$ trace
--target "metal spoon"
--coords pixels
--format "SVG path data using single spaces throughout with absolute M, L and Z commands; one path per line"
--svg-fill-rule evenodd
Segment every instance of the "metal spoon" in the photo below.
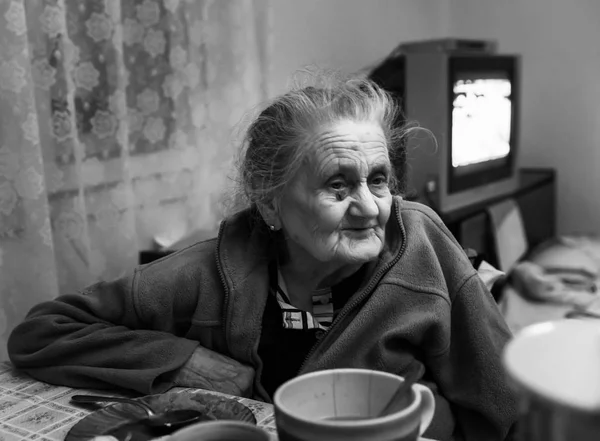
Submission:
M 412 396 L 411 392 L 413 384 L 417 382 L 422 376 L 425 370 L 423 365 L 419 363 L 419 367 L 410 371 L 404 376 L 404 380 L 400 385 L 394 394 L 380 413 L 378 417 L 386 416 L 405 408 L 410 404 Z
M 196 410 L 186 409 L 175 410 L 164 412 L 156 412 L 147 404 L 137 400 L 119 397 L 98 396 L 90 395 L 75 395 L 71 397 L 72 401 L 78 403 L 117 402 L 127 403 L 139 406 L 145 410 L 148 417 L 141 421 L 151 427 L 160 427 L 170 429 L 175 429 L 203 420 L 209 420 L 213 419 Z

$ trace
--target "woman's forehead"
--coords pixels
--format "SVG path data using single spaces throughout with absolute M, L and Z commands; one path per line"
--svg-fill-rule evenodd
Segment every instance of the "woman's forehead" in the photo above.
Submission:
M 363 121 L 342 120 L 324 124 L 317 127 L 310 136 L 311 143 L 316 144 L 323 144 L 334 142 L 348 142 L 377 141 L 387 143 L 384 131 L 379 123 L 372 121 Z
M 379 124 L 370 122 L 343 121 L 338 123 L 330 124 L 322 127 L 310 138 L 309 145 L 310 150 L 307 160 L 313 166 L 321 167 L 330 162 L 353 162 L 357 160 L 362 161 L 379 163 L 389 161 L 386 136 Z

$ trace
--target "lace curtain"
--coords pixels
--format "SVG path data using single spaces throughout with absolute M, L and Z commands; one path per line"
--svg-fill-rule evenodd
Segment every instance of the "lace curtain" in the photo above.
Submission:
M 221 217 L 216 203 L 225 185 L 235 146 L 231 141 L 232 130 L 244 112 L 264 99 L 268 59 L 268 0 L 0 0 L 0 340 L 0 359 L 6 359 L 5 342 L 11 330 L 34 304 L 81 288 L 96 281 L 113 279 L 131 270 L 137 263 L 138 251 L 149 246 L 154 235 L 177 234 L 197 228 L 213 231 Z

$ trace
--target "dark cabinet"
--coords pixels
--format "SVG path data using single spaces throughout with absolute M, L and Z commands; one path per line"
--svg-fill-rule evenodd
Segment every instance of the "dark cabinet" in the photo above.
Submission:
M 532 248 L 556 235 L 556 178 L 554 169 L 525 168 L 520 170 L 520 182 L 517 190 L 509 194 L 451 212 L 440 214 L 442 219 L 463 247 L 475 249 L 486 260 L 492 264 L 497 265 L 493 232 L 487 209 L 492 205 L 511 197 L 516 201 L 522 216 L 525 232 L 529 248 Z

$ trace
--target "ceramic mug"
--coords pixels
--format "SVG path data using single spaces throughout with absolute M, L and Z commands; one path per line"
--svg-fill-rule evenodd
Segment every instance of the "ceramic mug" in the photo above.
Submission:
M 519 394 L 521 412 L 516 432 L 516 439 L 521 441 L 596 441 L 600 439 L 600 320 L 587 321 L 574 319 L 545 322 L 526 327 L 513 338 L 506 347 L 503 356 L 504 365 L 510 381 Z
M 222 420 L 220 421 L 202 422 L 188 426 L 175 432 L 169 437 L 169 441 L 195 441 L 199 440 L 206 441 L 218 441 L 222 440 L 235 441 L 269 441 L 270 437 L 269 433 L 262 429 L 250 423 L 237 421 Z
M 305 374 L 288 381 L 278 388 L 274 396 L 275 416 L 279 441 L 337 441 L 341 440 L 400 441 L 416 441 L 430 424 L 434 414 L 435 403 L 433 393 L 426 387 L 416 383 L 412 389 L 412 401 L 405 409 L 384 417 L 377 417 L 402 382 L 402 377 L 385 372 L 363 369 L 332 369 Z

